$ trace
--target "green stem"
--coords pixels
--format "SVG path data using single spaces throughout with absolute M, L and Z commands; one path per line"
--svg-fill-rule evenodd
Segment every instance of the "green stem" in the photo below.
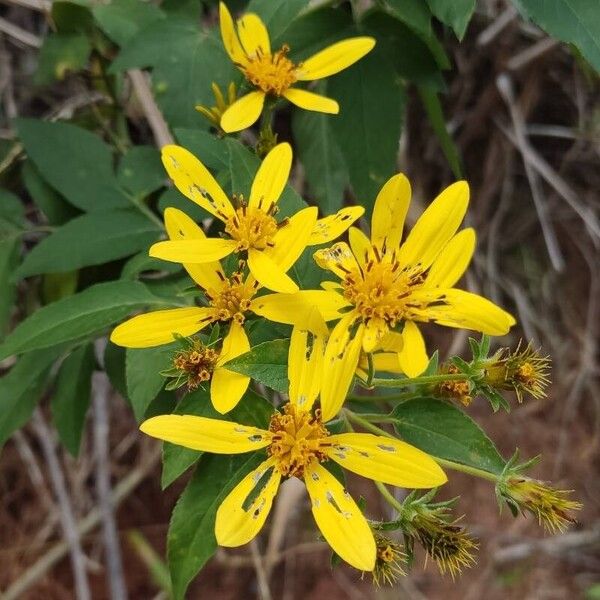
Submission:
M 378 481 L 374 481 L 375 485 L 381 494 L 384 499 L 399 513 L 403 513 L 403 507 L 401 503 L 394 497 L 384 484 Z
M 448 374 L 429 375 L 412 378 L 398 379 L 386 379 L 374 378 L 372 381 L 372 387 L 406 387 L 414 385 L 421 385 L 441 383 L 447 381 L 454 381 L 469 380 L 469 375 L 462 373 L 446 373 Z
M 445 459 L 430 455 L 439 465 L 447 468 L 481 478 L 496 483 L 498 480 L 498 476 L 483 470 Z M 394 436 L 364 418 L 345 408 L 344 413 L 347 418 L 364 429 L 378 435 L 394 438 Z
M 420 396 L 419 394 L 412 392 L 406 392 L 402 393 L 396 394 L 391 394 L 383 396 L 350 395 L 346 398 L 350 401 L 363 402 L 385 402 L 404 401 L 412 399 Z

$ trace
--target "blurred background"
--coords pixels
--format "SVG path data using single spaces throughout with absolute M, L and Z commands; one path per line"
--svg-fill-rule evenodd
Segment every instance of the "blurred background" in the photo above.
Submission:
M 465 284 L 510 309 L 520 323 L 508 340 L 513 347 L 522 336 L 553 358 L 552 384 L 547 399 L 522 403 L 509 414 L 492 414 L 487 401 L 478 401 L 468 409 L 508 457 L 517 446 L 523 458 L 543 455 L 532 475 L 574 492 L 573 496 L 584 504 L 576 525 L 564 534 L 549 536 L 530 518 L 513 519 L 506 507 L 500 515 L 491 484 L 455 473 L 444 492 L 444 499 L 460 495 L 456 511 L 480 542 L 477 564 L 452 581 L 418 555 L 412 570 L 392 588 L 375 589 L 368 579 L 342 566 L 331 571 L 327 546 L 316 541 L 307 503 L 299 500 L 291 482 L 263 539 L 268 558 L 261 587 L 252 550 L 219 551 L 191 586 L 188 598 L 330 599 L 526 599 L 600 598 L 600 393 L 597 343 L 600 324 L 599 209 L 600 201 L 600 87 L 596 73 L 570 48 L 552 39 L 502 1 L 480 0 L 462 42 L 439 26 L 438 34 L 454 66 L 443 74 L 448 90 L 441 97 L 448 130 L 463 161 L 472 194 L 469 222 L 478 231 L 478 253 Z M 51 477 L 63 478 L 73 509 L 74 526 L 82 533 L 85 564 L 94 598 L 118 598 L 106 587 L 106 550 L 120 544 L 121 568 L 130 599 L 169 598 L 163 558 L 170 511 L 186 483 L 186 475 L 163 493 L 160 488 L 160 449 L 156 441 L 140 436 L 130 408 L 116 390 L 106 389 L 110 448 L 100 455 L 91 432 L 107 423 L 89 418 L 79 458 L 74 459 L 55 442 L 44 400 L 30 423 L 11 437 L 0 455 L 0 587 L 9 599 L 66 599 L 75 597 L 67 539 L 63 539 L 60 517 L 64 498 L 56 497 Z M 49 50 L 40 64 L 40 48 L 49 29 L 48 0 L 0 0 L 0 175 L 20 158 L 11 121 L 17 116 L 68 119 L 82 107 L 104 102 L 92 79 L 97 76 L 87 63 L 67 66 L 58 81 L 45 76 Z M 397 166 L 411 179 L 415 201 L 409 221 L 454 177 L 417 91 L 410 88 Z M 93 484 L 98 456 L 105 456 L 115 502 L 118 539 L 104 539 L 99 526 L 106 507 L 97 502 Z M 161 124 L 142 100 L 127 107 L 139 141 L 158 144 Z M 427 328 L 429 344 L 439 346 L 442 357 L 466 353 L 467 334 Z M 289 115 L 284 111 L 277 116 L 280 139 L 293 139 Z M 294 187 L 310 197 L 301 168 L 293 172 Z M 205 21 L 215 24 L 215 7 L 205 12 Z M 28 211 L 36 210 L 26 192 L 22 195 Z M 360 493 L 360 484 L 350 481 L 350 487 Z

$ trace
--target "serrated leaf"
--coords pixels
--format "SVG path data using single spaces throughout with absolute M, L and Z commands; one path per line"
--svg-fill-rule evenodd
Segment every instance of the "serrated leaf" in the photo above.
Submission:
M 51 403 L 53 422 L 61 441 L 74 458 L 78 456 L 86 413 L 90 404 L 91 380 L 95 365 L 94 349 L 92 343 L 75 349 L 63 362 L 58 373 L 56 387 L 52 396 Z
M 70 221 L 44 239 L 28 253 L 17 273 L 20 278 L 43 273 L 71 271 L 86 266 L 100 264 L 128 256 L 147 247 L 160 236 L 161 230 L 156 223 L 135 209 L 118 209 L 107 211 L 97 211 L 82 215 Z
M 98 137 L 89 131 L 67 123 L 57 122 L 48 122 L 32 119 L 17 119 L 16 124 L 20 138 L 28 155 L 42 176 L 73 205 L 87 211 L 130 206 L 130 201 L 119 186 L 113 171 L 111 148 Z
M 124 156 L 120 159 L 117 175 L 118 180 L 121 186 L 138 198 L 143 198 L 152 192 L 160 188 L 167 181 L 167 176 L 164 170 L 160 157 L 160 153 L 156 148 L 149 146 L 136 146 L 129 149 Z
M 101 332 L 122 319 L 135 310 L 150 306 L 163 306 L 167 303 L 164 298 L 155 297 L 142 283 L 133 281 L 116 281 L 105 283 L 100 283 L 90 287 L 79 293 L 40 308 L 15 328 L 0 347 L 0 360 L 12 355 L 53 346 L 60 343 L 81 339 Z
M 0 446 L 2 446 L 11 435 L 15 431 L 29 420 L 37 402 L 47 384 L 48 376 L 52 365 L 64 349 L 64 347 L 54 347 L 25 354 L 7 374 L 0 378 Z
M 475 9 L 476 0 L 453 0 L 451 3 L 446 0 L 427 0 L 430 9 L 436 18 L 453 29 L 458 39 L 462 40 L 468 24 Z
M 401 403 L 389 415 L 395 419 L 394 428 L 403 440 L 434 456 L 463 464 L 496 474 L 501 474 L 505 466 L 504 460 L 491 440 L 485 433 L 472 419 L 459 409 L 443 401 L 430 398 L 420 398 Z
M 248 376 L 272 389 L 281 393 L 287 393 L 289 386 L 287 371 L 287 364 L 289 345 L 289 339 L 280 339 L 261 343 L 248 351 L 223 365 L 228 369 Z
M 92 7 L 92 12 L 96 21 L 107 36 L 122 47 L 139 32 L 153 22 L 164 18 L 164 13 L 154 4 L 137 0 L 115 0 L 109 4 L 97 4 Z
M 396 170 L 396 160 L 405 102 L 404 89 L 391 64 L 385 55 L 378 54 L 376 49 L 352 66 L 331 79 L 328 84 L 329 95 L 340 102 L 340 113 L 332 122 L 333 133 L 344 157 L 357 202 L 364 206 L 370 216 L 376 195 L 385 182 Z

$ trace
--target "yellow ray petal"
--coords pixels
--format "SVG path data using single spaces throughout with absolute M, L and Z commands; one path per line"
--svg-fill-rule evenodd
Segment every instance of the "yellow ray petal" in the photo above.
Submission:
M 292 162 L 292 151 L 291 146 L 287 143 L 282 143 L 275 146 L 266 156 L 260 166 L 253 181 L 249 199 L 249 206 L 261 208 L 266 211 L 269 207 L 277 202 L 288 180 L 289 175 Z
M 246 544 L 255 537 L 263 526 L 270 511 L 282 477 L 277 470 L 273 468 L 274 459 L 268 459 L 251 472 L 234 488 L 220 505 L 216 515 L 215 528 L 215 534 L 217 542 L 220 546 L 235 547 Z M 253 499 L 249 502 L 250 496 L 255 493 Z
M 271 294 L 255 298 L 251 302 L 250 309 L 256 314 L 275 322 L 296 325 L 307 329 L 309 315 L 313 307 L 317 307 L 325 321 L 341 318 L 340 310 L 349 304 L 340 293 L 323 290 L 302 290 L 292 294 Z
M 366 519 L 352 498 L 335 477 L 318 463 L 314 462 L 306 469 L 304 480 L 311 499 L 311 509 L 315 520 L 326 541 L 341 558 L 357 569 L 365 571 L 372 571 L 375 565 L 376 551 L 376 546 L 373 535 Z
M 448 289 L 422 290 L 410 295 L 417 303 L 426 302 L 432 304 L 424 309 L 423 313 L 426 318 L 434 321 L 439 324 L 457 328 L 470 329 L 494 336 L 505 335 L 516 322 L 514 317 L 490 301 L 476 294 L 453 288 Z
M 454 235 L 463 219 L 469 202 L 469 185 L 464 181 L 459 181 L 449 186 L 431 203 L 418 220 L 400 249 L 399 260 L 404 265 L 420 265 L 423 270 L 427 269 Z
M 404 372 L 401 368 L 397 352 L 378 352 L 372 355 L 373 361 L 373 367 L 376 372 L 403 373 Z
M 302 209 L 291 217 L 285 225 L 278 230 L 273 239 L 274 247 L 266 250 L 267 254 L 279 265 L 287 272 L 296 262 L 307 246 L 313 229 L 317 220 L 318 210 L 315 206 Z
M 341 235 L 358 219 L 364 214 L 364 207 L 358 206 L 354 206 L 341 209 L 336 213 L 318 220 L 315 225 L 311 234 L 309 245 L 316 245 L 329 242 L 337 238 Z
M 230 411 L 237 405 L 246 391 L 250 382 L 250 377 L 232 371 L 222 366 L 228 361 L 250 350 L 250 344 L 243 326 L 232 320 L 228 335 L 224 338 L 222 348 L 217 363 L 217 367 L 213 373 L 211 383 L 211 400 L 215 409 L 222 414 Z
M 183 147 L 172 145 L 167 145 L 162 148 L 161 156 L 164 167 L 177 188 L 181 193 L 210 213 L 222 220 L 234 214 L 234 210 L 228 198 L 214 178 L 206 168 L 196 157 Z
M 324 374 L 321 389 L 321 405 L 323 421 L 327 421 L 335 417 L 341 408 L 353 381 L 355 371 L 359 361 L 364 327 L 361 323 L 353 337 L 350 332 L 356 318 L 354 314 L 348 314 L 340 320 L 333 330 L 327 344 L 324 359 Z
M 295 105 L 303 109 L 318 112 L 329 114 L 339 114 L 339 104 L 333 99 L 299 88 L 289 88 L 283 92 L 283 96 Z
M 373 212 L 371 238 L 372 243 L 380 248 L 386 248 L 387 252 L 392 252 L 399 248 L 406 215 L 411 201 L 411 186 L 405 175 L 399 173 L 390 178 L 381 189 L 376 199 Z
M 119 325 L 112 332 L 110 338 L 113 343 L 120 346 L 132 348 L 141 348 L 152 347 L 172 342 L 175 338 L 173 334 L 178 334 L 182 336 L 189 336 L 199 331 L 210 323 L 215 313 L 214 308 L 202 307 L 188 307 L 154 311 L 149 313 L 138 315 Z
M 328 47 L 304 61 L 298 70 L 298 80 L 314 80 L 324 78 L 343 70 L 351 65 L 367 54 L 375 46 L 375 39 L 368 37 L 356 37 L 343 40 Z
M 250 248 L 248 252 L 248 267 L 252 274 L 261 285 L 271 290 L 289 294 L 293 293 L 298 291 L 298 286 L 286 273 L 282 266 L 274 261 L 266 252 Z
M 475 249 L 476 237 L 475 231 L 471 228 L 467 228 L 455 235 L 442 250 L 433 263 L 427 277 L 425 284 L 427 288 L 431 287 L 450 288 L 460 279 L 466 270 L 471 260 Z
M 158 242 L 151 246 L 149 252 L 149 256 L 172 262 L 185 263 L 211 263 L 231 254 L 236 249 L 236 242 L 232 240 L 221 239 L 217 238 L 206 238 L 203 240 L 174 240 Z
M 247 61 L 246 55 L 241 45 L 235 29 L 233 19 L 225 3 L 220 2 L 219 6 L 220 18 L 220 28 L 222 40 L 226 50 L 233 62 L 240 65 L 244 65 Z
M 165 208 L 164 217 L 166 230 L 171 240 L 205 240 L 206 236 L 200 227 L 184 212 L 172 207 Z M 183 265 L 186 270 L 195 282 L 204 289 L 221 289 L 225 276 L 219 261 L 212 262 L 201 264 L 187 263 Z
M 426 453 L 400 440 L 366 433 L 345 433 L 331 436 L 327 441 L 333 445 L 327 450 L 327 456 L 345 468 L 364 477 L 399 487 L 416 488 L 431 488 L 444 484 L 447 480 L 446 475 L 437 463 Z
M 413 321 L 406 321 L 402 332 L 403 344 L 403 348 L 398 354 L 400 365 L 404 373 L 409 377 L 416 377 L 422 374 L 427 367 L 429 361 L 424 340 L 419 328 Z
M 403 350 L 404 344 L 402 334 L 395 331 L 389 331 L 383 338 L 378 346 L 378 349 L 398 353 Z
M 364 351 L 368 353 L 373 351 L 381 342 L 389 331 L 389 328 L 384 319 L 378 318 L 370 318 L 365 327 L 362 345 Z
M 359 271 L 359 266 L 349 246 L 344 242 L 339 242 L 330 247 L 316 251 L 314 255 L 314 259 L 321 268 L 329 270 L 336 274 L 342 279 L 349 273 L 355 271 Z
M 249 127 L 257 121 L 262 111 L 265 99 L 265 93 L 259 90 L 248 93 L 239 99 L 230 106 L 221 117 L 220 126 L 225 132 L 230 133 L 240 131 Z
M 322 317 L 316 308 L 312 308 L 308 320 L 308 328 L 294 327 L 291 336 L 288 359 L 289 395 L 290 401 L 304 411 L 310 410 L 320 390 L 323 362 L 323 357 L 328 330 Z
M 268 32 L 264 24 L 258 15 L 251 13 L 247 13 L 237 20 L 237 29 L 240 40 L 245 51 L 249 58 L 258 54 L 267 55 L 271 55 L 270 41 Z
M 349 242 L 351 250 L 356 260 L 362 267 L 367 263 L 371 254 L 371 244 L 369 238 L 365 235 L 363 231 L 355 227 L 350 227 L 349 232 Z
M 262 429 L 233 422 L 191 415 L 178 415 L 173 414 L 153 417 L 140 424 L 140 430 L 150 436 L 192 449 L 219 454 L 235 454 L 244 453 L 266 447 L 270 443 L 271 437 L 270 433 Z

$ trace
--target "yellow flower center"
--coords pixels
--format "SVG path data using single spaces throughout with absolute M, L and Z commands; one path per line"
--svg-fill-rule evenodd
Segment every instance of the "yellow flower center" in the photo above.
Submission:
M 255 86 L 259 88 L 265 93 L 280 96 L 297 80 L 296 72 L 297 68 L 295 64 L 286 57 L 289 50 L 288 45 L 283 45 L 281 49 L 273 54 L 265 54 L 260 50 L 242 67 L 247 80 Z
M 280 225 L 277 222 L 274 217 L 276 206 L 272 203 L 267 211 L 257 207 L 249 207 L 243 203 L 226 222 L 225 230 L 237 243 L 236 252 L 245 251 L 251 248 L 262 250 L 273 246 L 273 239 Z
M 344 297 L 352 304 L 364 320 L 372 318 L 384 319 L 390 327 L 394 327 L 402 320 L 406 318 L 419 308 L 412 303 L 410 298 L 411 292 L 422 285 L 425 279 L 423 272 L 419 268 L 405 269 L 396 260 L 386 261 L 378 257 L 368 261 L 365 267 L 362 271 L 353 270 L 346 275 L 342 282 Z
M 531 363 L 527 362 L 518 367 L 515 376 L 516 379 L 526 386 L 530 386 L 531 387 L 536 384 L 537 380 L 537 371 Z
M 245 319 L 244 313 L 249 310 L 252 299 L 256 291 L 257 283 L 244 282 L 242 272 L 236 272 L 228 279 L 224 279 L 222 287 L 218 290 L 211 289 L 206 291 L 211 306 L 219 310 L 217 320 L 226 321 L 233 320 L 242 325 Z
M 283 413 L 276 413 L 271 419 L 269 429 L 272 434 L 271 443 L 267 450 L 269 455 L 277 459 L 275 467 L 283 476 L 290 476 L 302 477 L 306 466 L 315 460 L 322 462 L 325 458 L 324 449 L 327 445 L 326 439 L 329 433 L 321 421 L 318 410 L 314 416 L 289 403 L 284 408 Z

